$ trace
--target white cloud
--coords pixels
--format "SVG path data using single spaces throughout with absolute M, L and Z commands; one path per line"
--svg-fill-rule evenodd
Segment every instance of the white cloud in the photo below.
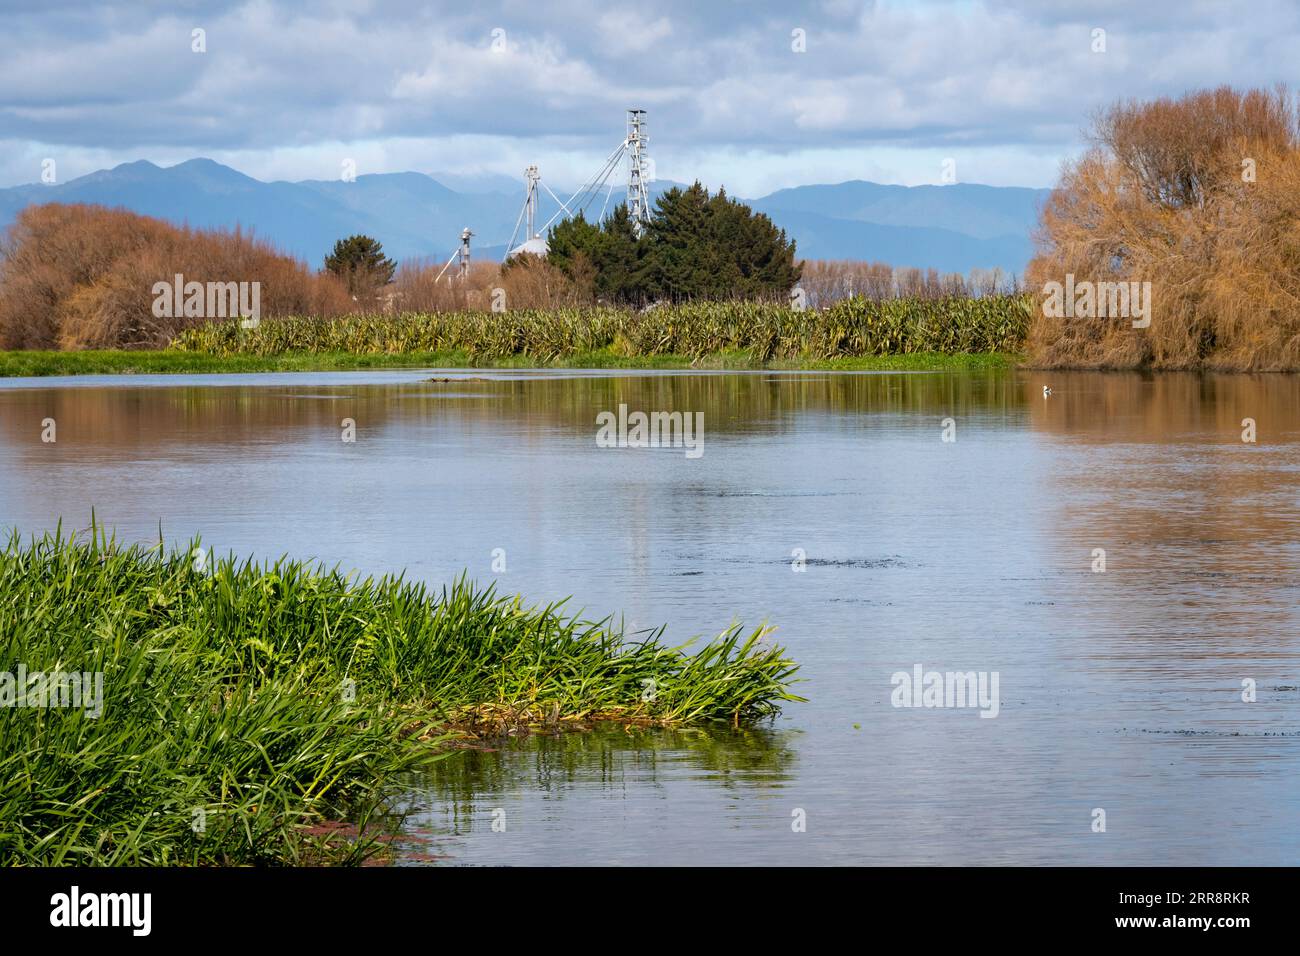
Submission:
M 642 9 L 635 8 L 605 12 L 597 22 L 600 41 L 614 52 L 644 52 L 672 35 L 674 29 L 671 22 L 666 16 L 647 23 Z
M 1121 97 L 1163 95 L 1221 83 L 1270 86 L 1300 54 L 1300 10 L 1285 0 L 1255 0 L 1246 16 L 1206 0 L 1077 0 L 1065 5 L 1022 0 L 914 3 L 819 0 L 730 3 L 660 0 L 647 20 L 636 7 L 599 0 L 561 0 L 545 6 L 509 0 L 438 9 L 388 0 L 315 4 L 293 0 L 214 0 L 201 15 L 178 14 L 173 4 L 120 0 L 92 4 L 52 1 L 8 14 L 0 38 L 0 128 L 12 145 L 0 162 L 0 185 L 31 180 L 31 156 L 57 153 L 69 170 L 96 157 L 142 158 L 239 157 L 248 172 L 269 169 L 293 179 L 292 160 L 336 166 L 338 149 L 366 147 L 368 162 L 400 168 L 434 168 L 419 150 L 463 149 L 454 167 L 510 172 L 522 161 L 540 161 L 581 179 L 618 143 L 626 106 L 647 108 L 652 152 L 663 176 L 693 178 L 687 161 L 706 171 L 749 162 L 754 183 L 782 174 L 795 183 L 861 165 L 863 156 L 920 157 L 978 150 L 999 177 L 1039 184 L 1044 171 L 1079 147 L 1078 130 L 1093 108 Z M 207 29 L 208 53 L 192 54 L 188 34 L 195 22 Z M 1107 53 L 1090 52 L 1090 30 L 1107 29 Z M 807 30 L 807 53 L 790 50 L 790 29 Z M 493 29 L 505 30 L 507 52 L 492 52 Z M 906 169 L 892 158 L 880 174 L 903 176 Z M 816 164 L 803 171 L 789 159 L 797 155 Z

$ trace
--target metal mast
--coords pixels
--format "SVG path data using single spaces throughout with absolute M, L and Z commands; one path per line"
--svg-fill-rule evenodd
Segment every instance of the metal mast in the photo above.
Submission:
M 474 235 L 468 227 L 463 229 L 461 236 L 461 243 L 458 254 L 459 258 L 459 275 L 462 280 L 467 279 L 470 262 L 470 240 Z
M 634 233 L 640 239 L 649 221 L 649 201 L 645 178 L 646 153 L 645 146 L 648 141 L 643 130 L 645 110 L 630 108 L 627 112 L 627 138 L 626 143 L 629 159 L 627 198 L 628 211 Z
M 539 166 L 529 165 L 525 172 L 527 187 L 525 207 L 526 213 L 526 241 L 538 237 L 535 228 L 536 211 L 538 202 L 537 184 L 540 179 Z
M 648 182 L 653 178 L 646 148 L 648 142 L 644 122 L 645 110 L 630 108 L 627 112 L 627 137 L 607 158 L 599 171 L 565 202 L 543 183 L 537 165 L 529 165 L 525 171 L 526 187 L 525 202 L 519 213 L 503 261 L 523 252 L 541 256 L 547 255 L 547 243 L 540 237 L 557 219 L 583 214 L 607 183 L 606 205 L 615 188 L 615 173 L 625 154 L 628 160 L 627 207 L 634 235 L 640 238 L 648 227 L 651 217 L 648 188 Z M 538 231 L 536 219 L 540 195 L 539 187 L 546 190 L 559 208 Z M 517 248 L 515 242 L 520 226 L 526 222 L 524 240 Z M 606 206 L 602 205 L 598 224 L 603 217 Z

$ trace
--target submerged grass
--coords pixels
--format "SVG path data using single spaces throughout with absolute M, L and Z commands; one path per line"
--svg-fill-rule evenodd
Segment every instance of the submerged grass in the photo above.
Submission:
M 716 720 L 742 726 L 772 715 L 787 700 L 796 665 L 763 639 L 767 631 L 733 628 L 694 653 L 662 643 L 662 629 L 629 641 L 607 622 L 589 623 L 565 614 L 561 604 L 533 608 L 462 580 L 436 594 L 399 577 L 363 578 L 283 558 L 268 566 L 228 558 L 206 568 L 189 553 L 123 545 L 93 529 L 85 535 L 49 534 L 25 544 L 14 534 L 0 555 L 0 821 L 0 865 L 130 865 L 361 862 L 383 851 L 395 779 L 445 752 L 452 727 L 496 730 L 523 722 L 563 723 L 607 719 L 672 725 Z M 101 715 L 84 708 L 18 706 L 13 678 L 21 667 L 28 673 L 102 673 Z

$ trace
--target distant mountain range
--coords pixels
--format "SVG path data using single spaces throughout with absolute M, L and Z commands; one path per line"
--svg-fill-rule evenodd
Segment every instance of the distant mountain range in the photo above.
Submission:
M 0 189 L 0 230 L 26 205 L 48 202 L 97 203 L 197 227 L 241 227 L 318 267 L 337 239 L 359 232 L 377 237 L 393 259 L 420 257 L 444 260 L 450 256 L 465 225 L 475 231 L 474 256 L 501 259 L 521 210 L 524 185 L 499 176 L 431 176 L 415 172 L 363 175 L 352 181 L 263 182 L 208 159 L 193 159 L 165 169 L 146 161 L 131 162 L 56 185 L 35 184 Z M 799 186 L 745 202 L 768 215 L 795 240 L 800 258 L 866 260 L 958 272 L 995 267 L 1020 274 L 1031 255 L 1030 233 L 1047 190 L 962 184 L 908 187 L 852 181 L 838 184 Z M 538 223 L 545 223 L 560 207 L 548 196 L 542 197 Z M 653 184 L 652 197 L 678 184 L 660 181 Z M 604 194 L 588 208 L 588 218 L 598 218 Z M 623 200 L 619 189 L 608 199 L 611 206 Z

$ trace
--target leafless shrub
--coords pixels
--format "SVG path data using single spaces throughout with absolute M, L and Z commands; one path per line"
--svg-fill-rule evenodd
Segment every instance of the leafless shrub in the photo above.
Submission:
M 1014 277 L 1008 276 L 999 269 L 974 269 L 966 276 L 956 273 L 940 273 L 935 269 L 923 270 L 907 267 L 894 267 L 885 263 L 850 260 L 803 260 L 799 287 L 805 291 L 808 307 L 821 308 L 845 298 L 861 296 L 874 301 L 905 297 L 929 299 L 948 297 L 978 297 L 1017 291 Z
M 202 317 L 155 317 L 153 286 L 182 274 L 186 282 L 259 282 L 261 315 L 337 315 L 348 311 L 352 304 L 343 287 L 331 277 L 313 273 L 305 264 L 275 251 L 269 244 L 235 231 L 187 229 L 126 211 L 90 205 L 46 204 L 23 209 L 0 243 L 0 347 L 15 349 L 150 348 L 163 346 L 179 331 L 208 320 Z
M 1225 88 L 1142 104 L 1120 103 L 1094 119 L 1092 150 L 1066 167 L 1043 212 L 1036 240 L 1039 249 L 1026 274 L 1033 291 L 1072 275 L 1075 282 L 1150 281 L 1152 297 L 1150 327 L 1136 328 L 1125 318 L 1050 318 L 1038 309 L 1028 336 L 1032 362 L 1040 366 L 1196 368 L 1271 370 L 1300 368 L 1300 131 L 1294 102 L 1286 90 L 1244 92 Z

